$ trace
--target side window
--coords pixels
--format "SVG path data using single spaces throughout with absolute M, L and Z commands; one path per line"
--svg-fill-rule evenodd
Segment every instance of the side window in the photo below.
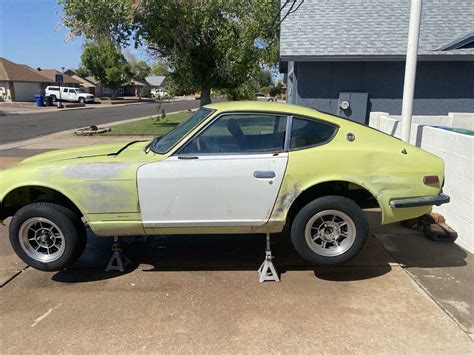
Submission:
M 63 88 L 63 93 L 67 93 L 68 91 L 68 90 L 66 87 L 64 90 Z
M 291 131 L 290 149 L 298 149 L 325 144 L 331 140 L 336 132 L 337 128 L 317 121 L 293 117 Z
M 284 146 L 286 125 L 286 116 L 280 116 L 260 114 L 231 114 L 222 116 L 215 121 L 201 133 L 190 141 L 179 153 L 184 154 L 222 154 L 245 153 L 274 152 L 283 150 Z

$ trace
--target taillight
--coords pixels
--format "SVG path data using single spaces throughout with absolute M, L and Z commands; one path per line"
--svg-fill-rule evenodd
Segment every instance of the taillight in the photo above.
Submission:
M 439 184 L 439 180 L 438 176 L 424 176 L 423 181 L 424 184 L 427 185 L 432 185 Z

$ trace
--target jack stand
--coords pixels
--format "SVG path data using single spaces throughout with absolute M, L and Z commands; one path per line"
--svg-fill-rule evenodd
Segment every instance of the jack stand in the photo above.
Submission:
M 113 241 L 112 250 L 112 255 L 105 270 L 106 272 L 113 271 L 117 271 L 124 272 L 126 266 L 131 263 L 130 259 L 125 255 L 122 253 L 122 249 L 119 248 L 118 243 L 118 237 L 114 237 Z
M 266 240 L 265 259 L 264 261 L 258 270 L 259 276 L 259 282 L 262 283 L 266 281 L 270 281 L 281 282 L 277 272 L 272 260 L 275 258 L 272 255 L 270 241 L 270 233 L 266 233 Z

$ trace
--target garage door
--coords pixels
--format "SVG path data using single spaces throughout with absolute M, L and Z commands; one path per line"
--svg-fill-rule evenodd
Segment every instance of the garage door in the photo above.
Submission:
M 34 101 L 34 97 L 38 92 L 40 88 L 40 84 L 38 83 L 33 83 L 15 82 L 14 85 L 15 97 L 15 101 Z

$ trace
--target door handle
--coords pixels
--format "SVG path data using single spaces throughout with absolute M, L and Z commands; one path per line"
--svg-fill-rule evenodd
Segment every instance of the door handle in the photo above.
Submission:
M 196 156 L 178 156 L 178 159 L 183 160 L 194 160 L 199 158 Z
M 258 179 L 268 179 L 275 178 L 276 176 L 275 172 L 273 171 L 255 171 L 254 173 L 254 177 Z

